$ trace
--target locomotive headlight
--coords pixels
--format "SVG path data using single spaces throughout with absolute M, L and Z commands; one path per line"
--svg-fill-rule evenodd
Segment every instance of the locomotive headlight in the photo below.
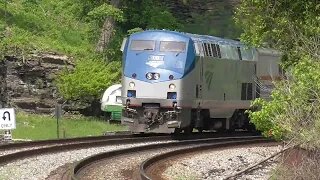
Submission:
M 149 80 L 151 80 L 153 77 L 152 72 L 151 74 L 150 72 L 146 74 L 146 78 Z
M 170 84 L 169 87 L 170 90 L 174 90 L 176 87 L 174 84 Z
M 160 78 L 160 74 L 156 73 L 154 75 L 154 79 L 157 80 Z
M 135 87 L 135 83 L 134 82 L 130 82 L 129 85 L 130 88 L 134 88 Z

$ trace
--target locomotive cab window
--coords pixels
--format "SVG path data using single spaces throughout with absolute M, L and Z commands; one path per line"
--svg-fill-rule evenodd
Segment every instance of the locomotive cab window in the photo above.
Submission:
M 131 43 L 130 49 L 136 51 L 141 51 L 148 50 L 153 51 L 155 48 L 155 41 L 149 40 L 133 40 Z
M 166 41 L 161 41 L 160 44 L 160 51 L 165 52 L 184 52 L 186 49 L 186 43 L 184 42 L 167 41 Z
M 225 59 L 238 60 L 239 60 L 239 54 L 238 56 L 237 48 L 233 46 L 227 45 L 221 45 L 221 47 L 219 48 L 221 51 L 221 57 Z
M 253 60 L 253 49 L 251 48 L 245 47 L 241 47 L 240 50 L 241 55 L 242 59 L 242 60 L 246 60 L 251 61 Z

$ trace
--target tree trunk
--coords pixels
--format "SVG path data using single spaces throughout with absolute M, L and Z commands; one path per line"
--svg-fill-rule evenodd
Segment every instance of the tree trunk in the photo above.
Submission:
M 0 60 L 0 108 L 8 107 L 7 106 L 7 100 L 8 102 L 7 95 L 7 80 L 6 82 L 7 70 L 6 61 L 4 60 Z
M 102 53 L 107 45 L 108 45 L 114 32 L 115 24 L 115 22 L 112 17 L 107 17 L 104 22 L 100 37 L 97 44 L 96 49 L 96 51 Z M 119 4 L 120 4 L 120 0 L 111 0 L 110 4 L 115 7 L 118 8 Z

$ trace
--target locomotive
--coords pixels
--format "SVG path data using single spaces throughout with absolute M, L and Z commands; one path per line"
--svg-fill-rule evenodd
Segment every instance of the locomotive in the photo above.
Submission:
M 123 52 L 122 101 L 123 107 L 121 120 L 122 124 L 128 125 L 131 132 L 136 133 L 144 133 L 148 132 L 157 133 L 190 133 L 196 128 L 200 133 L 204 130 L 221 130 L 249 129 L 253 128 L 245 111 L 250 108 L 250 102 L 256 98 L 269 98 L 272 87 L 272 81 L 280 77 L 282 73 L 279 63 L 280 53 L 271 49 L 255 48 L 249 47 L 238 41 L 205 35 L 201 35 L 165 30 L 147 30 L 142 32 L 134 33 L 124 40 L 121 48 Z

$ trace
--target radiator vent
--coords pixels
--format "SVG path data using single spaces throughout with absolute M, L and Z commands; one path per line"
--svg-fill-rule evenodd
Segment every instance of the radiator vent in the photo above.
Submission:
M 241 92 L 241 100 L 252 100 L 253 98 L 253 88 L 252 83 L 242 83 Z

